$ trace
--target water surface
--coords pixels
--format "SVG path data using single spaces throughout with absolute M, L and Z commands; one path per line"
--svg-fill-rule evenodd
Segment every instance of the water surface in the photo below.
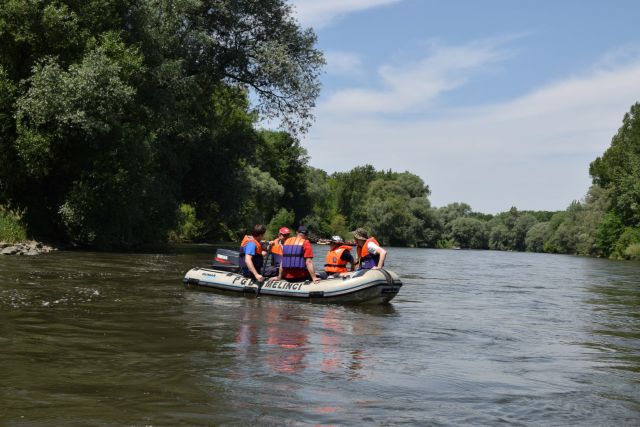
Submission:
M 62 252 L 35 257 L 0 257 L 0 425 L 136 426 L 249 424 L 276 425 L 586 425 L 638 425 L 640 414 L 640 264 L 556 255 L 479 251 L 453 251 L 390 248 L 387 267 L 401 274 L 405 285 L 390 305 L 367 307 L 310 304 L 298 301 L 213 294 L 183 289 L 180 279 L 191 266 L 207 264 L 213 249 L 207 246 L 186 246 L 155 253 L 121 254 Z M 316 246 L 317 269 L 327 247 Z

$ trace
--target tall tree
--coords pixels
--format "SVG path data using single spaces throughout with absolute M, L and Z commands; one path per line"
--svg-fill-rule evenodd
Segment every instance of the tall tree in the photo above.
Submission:
M 0 4 L 0 199 L 25 211 L 31 231 L 57 231 L 56 235 L 82 243 L 104 246 L 125 245 L 162 237 L 173 223 L 181 201 L 190 203 L 209 224 L 234 221 L 232 208 L 241 205 L 250 192 L 238 192 L 248 178 L 247 162 L 261 138 L 254 130 L 255 118 L 246 100 L 251 90 L 257 101 L 256 109 L 266 118 L 280 118 L 294 136 L 306 129 L 312 118 L 311 111 L 319 90 L 318 76 L 323 62 L 313 31 L 301 29 L 292 16 L 290 7 L 284 0 L 140 0 L 34 1 L 8 0 Z

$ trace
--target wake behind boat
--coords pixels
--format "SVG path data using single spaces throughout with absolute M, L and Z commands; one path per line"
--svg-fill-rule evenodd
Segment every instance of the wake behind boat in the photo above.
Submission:
M 216 255 L 216 260 L 213 264 L 215 268 L 193 268 L 186 273 L 183 282 L 186 288 L 210 291 L 237 293 L 254 295 L 258 294 L 263 295 L 319 302 L 355 304 L 377 304 L 386 303 L 392 300 L 400 290 L 402 283 L 398 275 L 391 271 L 383 269 L 371 270 L 362 270 L 337 278 L 331 278 L 323 280 L 316 284 L 311 281 L 291 282 L 284 280 L 265 281 L 259 289 L 259 283 L 238 273 L 235 261 L 237 252 L 225 250 L 220 250 Z

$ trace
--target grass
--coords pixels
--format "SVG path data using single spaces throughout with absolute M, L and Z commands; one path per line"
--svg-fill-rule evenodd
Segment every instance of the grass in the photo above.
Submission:
M 19 214 L 3 209 L 5 208 L 0 207 L 0 241 L 11 243 L 13 243 L 27 240 L 27 234 L 25 229 L 21 222 L 21 217 Z

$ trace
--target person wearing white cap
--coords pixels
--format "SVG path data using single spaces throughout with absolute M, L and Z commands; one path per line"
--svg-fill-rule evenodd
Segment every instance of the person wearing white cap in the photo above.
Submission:
M 354 271 L 355 267 L 355 262 L 353 257 L 350 252 L 353 248 L 344 244 L 344 240 L 339 236 L 331 236 L 330 243 L 330 248 L 326 256 L 325 271 L 330 276 L 336 276 L 347 272 L 347 265 L 350 264 L 350 271 Z

